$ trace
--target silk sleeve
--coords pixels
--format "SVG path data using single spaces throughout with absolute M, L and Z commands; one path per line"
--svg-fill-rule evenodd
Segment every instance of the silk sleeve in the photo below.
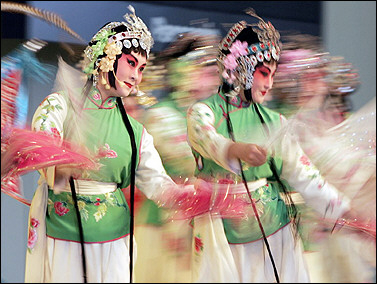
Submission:
M 281 177 L 288 181 L 289 184 L 298 192 L 299 192 L 307 204 L 320 214 L 323 218 L 336 219 L 340 217 L 345 212 L 350 209 L 350 200 L 324 179 L 317 167 L 313 164 L 297 142 L 288 135 L 285 135 L 281 144 L 281 150 L 283 161 L 282 173 Z
M 203 157 L 214 161 L 219 165 L 228 170 L 239 174 L 239 167 L 236 159 L 231 161 L 227 159 L 228 148 L 233 142 L 229 139 L 218 133 L 217 132 L 215 126 L 215 119 L 213 111 L 204 103 L 196 103 L 188 109 L 187 116 L 187 121 L 188 139 L 190 146 L 198 152 Z
M 44 99 L 38 107 L 33 116 L 32 121 L 32 131 L 43 131 L 51 134 L 58 137 L 63 140 L 64 136 L 64 132 L 63 125 L 65 119 L 67 115 L 67 105 L 66 101 L 62 95 L 58 93 L 52 93 Z M 40 170 L 40 174 L 44 177 L 48 185 L 52 188 L 54 187 L 55 177 L 55 166 Z

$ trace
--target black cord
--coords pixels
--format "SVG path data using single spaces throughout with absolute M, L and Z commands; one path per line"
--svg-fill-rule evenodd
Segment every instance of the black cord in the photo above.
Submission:
M 291 196 L 286 188 L 286 187 L 281 180 L 277 172 L 277 169 L 275 161 L 271 156 L 268 162 L 269 162 L 270 168 L 276 181 L 277 181 L 283 191 L 286 201 L 289 205 L 288 212 L 293 224 L 293 234 L 295 239 L 297 239 L 298 235 L 298 224 L 300 220 L 300 217 L 297 209 L 293 201 Z M 253 103 L 253 105 L 265 131 L 266 131 L 267 135 L 269 135 L 269 131 L 257 105 L 257 104 Z
M 245 177 L 241 161 L 239 158 L 238 160 L 241 172 L 242 179 L 244 184 L 253 209 L 254 214 L 256 218 L 260 229 L 263 236 L 263 239 L 267 249 L 271 262 L 273 267 L 274 273 L 277 283 L 280 283 L 278 272 L 272 254 L 270 247 L 261 222 L 254 202 L 251 196 L 247 183 L 246 177 Z M 227 123 L 228 131 L 231 137 L 232 141 L 236 142 L 235 141 L 234 134 L 231 121 L 230 119 L 229 110 L 229 100 L 228 96 L 226 96 L 227 104 L 227 115 L 226 119 Z
M 72 196 L 74 203 L 76 213 L 78 224 L 80 240 L 82 255 L 82 259 L 83 273 L 84 283 L 88 283 L 87 282 L 86 261 L 84 243 L 84 237 L 82 224 L 79 210 L 78 205 L 77 199 L 74 182 L 72 175 L 69 180 Z
M 130 283 L 132 283 L 133 261 L 133 246 L 134 224 L 134 204 L 135 182 L 136 158 L 136 154 L 137 152 L 135 138 L 134 134 L 133 129 L 129 120 L 121 98 L 117 96 L 117 103 L 120 111 L 122 115 L 123 121 L 129 134 L 130 138 L 132 151 L 131 160 L 131 166 L 130 189 L 130 245 L 129 249 L 130 259 Z

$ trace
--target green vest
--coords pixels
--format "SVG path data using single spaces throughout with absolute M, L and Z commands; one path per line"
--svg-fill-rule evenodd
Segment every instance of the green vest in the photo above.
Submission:
M 130 137 L 122 119 L 121 114 L 114 98 L 107 99 L 105 103 L 106 107 L 102 108 L 97 107 L 101 102 L 98 96 L 93 96 L 97 91 L 93 89 L 84 106 L 84 111 L 90 114 L 89 116 L 92 120 L 90 132 L 85 132 L 88 125 L 80 125 L 75 129 L 68 129 L 71 113 L 69 112 L 64 124 L 64 133 L 71 133 L 84 129 L 85 137 L 85 146 L 94 153 L 102 153 L 100 160 L 101 168 L 97 171 L 90 171 L 86 173 L 85 179 L 96 181 L 114 183 L 118 185 L 116 191 L 104 194 L 90 195 L 77 194 L 78 203 L 83 229 L 85 242 L 105 242 L 123 237 L 129 234 L 130 214 L 128 205 L 121 189 L 130 185 L 131 149 Z M 75 209 L 71 194 L 67 192 L 56 194 L 49 189 L 46 218 L 47 235 L 58 239 L 80 241 Z M 132 117 L 128 116 L 134 132 L 137 151 L 136 168 L 139 162 L 139 155 L 143 126 Z M 65 138 L 70 139 L 73 135 Z
M 171 119 L 170 123 L 176 125 L 177 129 L 181 129 L 182 127 L 186 127 L 186 108 L 179 107 L 174 97 L 175 93 L 171 93 L 168 97 L 162 100 L 156 104 L 150 107 L 150 109 L 163 108 L 169 109 L 169 113 L 165 115 L 170 115 Z M 143 202 L 139 211 L 143 212 L 143 218 L 140 222 L 147 224 L 152 224 L 156 226 L 162 226 L 165 222 L 165 217 L 164 208 L 160 207 L 154 202 L 151 200 L 147 199 L 143 201 Z M 172 162 L 166 160 L 164 156 L 161 156 L 162 161 L 165 169 L 168 175 L 174 179 L 178 177 L 183 176 L 183 178 L 190 177 L 188 171 L 181 167 L 177 166 L 176 160 Z M 189 151 L 190 156 L 183 156 L 179 161 L 182 165 L 186 164 L 193 165 L 194 158 Z M 148 131 L 148 123 L 146 120 L 144 123 Z M 172 146 L 172 151 L 175 151 L 174 146 Z M 158 150 L 158 145 L 156 145 L 156 149 Z M 172 142 L 167 141 L 168 144 Z
M 263 178 L 267 178 L 268 184 L 250 193 L 254 201 L 266 236 L 272 234 L 289 223 L 287 208 L 279 193 L 280 189 L 275 179 L 268 163 L 258 167 L 252 167 L 242 162 L 245 177 L 248 182 L 254 181 Z M 254 105 L 248 105 L 244 103 L 237 97 L 233 101 L 228 104 L 229 110 L 229 115 L 232 125 L 235 141 L 238 142 L 253 143 L 262 145 L 267 136 L 256 111 Z M 263 237 L 261 230 L 251 208 L 247 218 L 243 219 L 223 219 L 225 233 L 229 243 L 243 243 L 255 241 Z M 193 153 L 197 161 L 197 166 L 195 174 L 198 178 L 202 178 L 206 180 L 211 180 L 215 182 L 220 179 L 230 179 L 239 183 L 242 179 L 241 176 L 228 171 L 213 161 L 203 157 L 193 149 Z M 226 97 L 220 93 L 203 100 L 202 103 L 206 104 L 213 112 L 215 117 L 215 121 L 214 125 L 217 132 L 225 137 L 230 138 L 228 131 L 226 118 L 227 108 Z M 280 126 L 280 114 L 266 108 L 261 105 L 258 105 L 261 114 L 268 128 Z M 280 174 L 282 169 L 282 161 L 275 159 L 278 174 Z M 246 194 L 244 198 L 248 198 Z

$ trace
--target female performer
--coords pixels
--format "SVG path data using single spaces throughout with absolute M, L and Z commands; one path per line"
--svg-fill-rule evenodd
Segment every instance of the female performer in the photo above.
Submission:
M 26 268 L 25 282 L 111 282 L 115 283 L 132 281 L 133 255 L 133 191 L 135 186 L 159 205 L 181 209 L 187 214 L 195 208 L 202 212 L 208 206 L 210 195 L 205 191 L 194 193 L 193 187 L 179 188 L 165 172 L 158 153 L 154 147 L 152 137 L 139 122 L 126 114 L 122 102 L 142 80 L 143 71 L 146 67 L 153 40 L 148 29 L 141 19 L 135 15 L 135 11 L 130 6 L 131 13 L 124 16 L 126 22 L 110 22 L 100 29 L 94 36 L 85 50 L 86 59 L 83 64 L 83 70 L 88 76 L 85 87 L 80 87 L 81 73 L 60 62 L 56 86 L 57 91 L 47 96 L 35 112 L 32 122 L 33 130 L 47 132 L 86 148 L 88 152 L 95 156 L 99 164 L 99 168 L 95 170 L 80 170 L 74 168 L 53 166 L 40 170 L 41 175 L 38 188 L 32 201 L 29 216 L 29 235 Z M 131 187 L 131 204 L 129 208 L 121 188 Z
M 195 241 L 193 265 L 194 281 L 203 282 L 310 282 L 304 259 L 302 245 L 297 236 L 297 213 L 286 189 L 287 183 L 301 193 L 307 205 L 311 206 L 324 218 L 335 220 L 350 210 L 349 201 L 322 178 L 318 170 L 309 160 L 297 143 L 287 137 L 283 137 L 281 143 L 272 149 L 267 145 L 268 138 L 276 128 L 282 127 L 286 120 L 282 115 L 263 106 L 264 99 L 273 85 L 273 80 L 280 54 L 280 36 L 270 22 L 264 22 L 251 8 L 247 13 L 259 19 L 258 24 L 251 24 L 241 21 L 232 26 L 225 38 L 220 42 L 218 60 L 223 81 L 219 92 L 209 98 L 195 104 L 188 110 L 188 137 L 197 162 L 196 173 L 199 181 L 197 187 L 210 184 L 216 192 L 239 193 L 249 202 L 249 215 L 245 218 L 227 218 L 215 211 L 194 218 L 194 235 Z

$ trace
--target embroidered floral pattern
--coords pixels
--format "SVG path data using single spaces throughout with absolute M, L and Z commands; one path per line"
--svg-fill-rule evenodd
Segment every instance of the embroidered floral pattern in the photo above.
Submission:
M 269 184 L 266 184 L 250 194 L 252 194 L 252 199 L 258 214 L 258 216 L 260 216 L 264 214 L 265 210 L 264 211 L 265 206 L 276 199 L 271 193 L 271 191 L 268 185 Z M 243 194 L 242 194 L 241 198 L 243 198 L 246 202 L 251 203 L 250 198 L 247 193 Z M 247 215 L 244 219 L 248 219 Z M 254 213 L 251 209 L 250 212 Z
M 300 163 L 304 166 L 308 174 L 308 178 L 313 179 L 320 178 L 321 176 L 318 169 L 314 166 L 306 155 L 302 155 L 299 159 Z M 322 177 L 320 181 L 318 181 L 318 188 L 320 189 L 323 187 L 325 183 Z
M 60 104 L 56 103 L 56 99 L 52 97 L 49 97 L 43 101 L 40 106 L 42 110 L 39 115 L 39 116 L 36 117 L 36 122 L 40 121 L 39 124 L 40 125 L 38 130 L 42 131 L 46 131 L 49 129 L 51 133 L 55 136 L 60 137 L 62 136 L 58 129 L 57 129 L 55 124 L 53 121 L 49 121 L 49 125 L 47 125 L 48 118 L 50 113 L 58 111 L 63 110 L 62 106 Z
M 300 157 L 300 161 L 303 165 L 310 166 L 311 166 L 310 160 L 309 160 L 307 156 L 304 155 Z
M 97 199 L 96 198 L 97 202 L 93 204 L 96 206 L 99 206 L 100 204 L 100 202 L 98 202 L 102 199 L 98 198 Z
M 164 244 L 164 249 L 172 253 L 175 253 L 178 257 L 178 255 L 182 255 L 180 254 L 185 251 L 186 247 L 185 238 L 181 237 L 177 237 L 171 236 L 167 234 L 167 235 L 163 237 L 166 239 L 165 246 Z
M 117 153 L 113 150 L 111 150 L 109 145 L 106 143 L 103 147 L 99 149 L 97 154 L 97 158 L 115 158 L 117 157 Z
M 110 97 L 102 101 L 102 98 L 100 94 L 99 93 L 98 89 L 94 88 L 93 89 L 88 97 L 91 102 L 96 106 L 101 109 L 108 109 L 115 108 L 116 106 L 116 97 Z
M 34 218 L 31 218 L 31 219 L 30 223 L 32 227 L 37 228 L 39 225 L 40 224 L 38 220 Z
M 99 204 L 98 207 L 97 211 L 94 214 L 94 216 L 97 223 L 99 221 L 106 215 L 107 211 L 107 207 L 105 203 L 101 204 Z
M 200 234 L 197 234 L 195 237 L 194 242 L 195 240 L 195 254 L 197 254 L 197 255 L 201 252 L 203 251 L 204 247 L 204 245 L 201 237 Z
M 110 192 L 105 194 L 103 199 L 97 197 L 93 200 L 91 200 L 90 196 L 82 195 L 77 196 L 78 201 L 77 202 L 80 214 L 83 220 L 88 221 L 90 214 L 89 216 L 88 206 L 95 206 L 96 208 L 95 212 L 91 215 L 95 218 L 96 222 L 100 221 L 106 214 L 108 210 L 108 206 L 126 207 L 127 206 L 119 202 L 116 198 L 114 193 Z M 55 208 L 54 213 L 60 216 L 63 216 L 71 210 L 67 207 L 74 206 L 74 202 L 72 196 L 67 194 L 65 201 L 58 201 L 54 202 L 50 199 L 48 199 L 48 211 L 50 215 L 53 208 Z
M 54 136 L 60 138 L 61 138 L 60 133 L 56 127 L 52 127 L 51 129 L 50 127 L 50 130 L 53 135 Z
M 38 228 L 38 227 L 40 223 L 37 219 L 33 218 L 31 218 L 30 221 L 29 231 L 28 235 L 28 239 L 27 248 L 30 254 L 36 243 L 38 238 L 36 228 Z
M 69 212 L 70 210 L 64 206 L 62 202 L 56 202 L 54 203 L 55 213 L 59 215 L 59 216 L 63 216 Z
M 93 94 L 93 99 L 97 100 L 101 100 L 101 97 L 99 93 L 97 92 Z

